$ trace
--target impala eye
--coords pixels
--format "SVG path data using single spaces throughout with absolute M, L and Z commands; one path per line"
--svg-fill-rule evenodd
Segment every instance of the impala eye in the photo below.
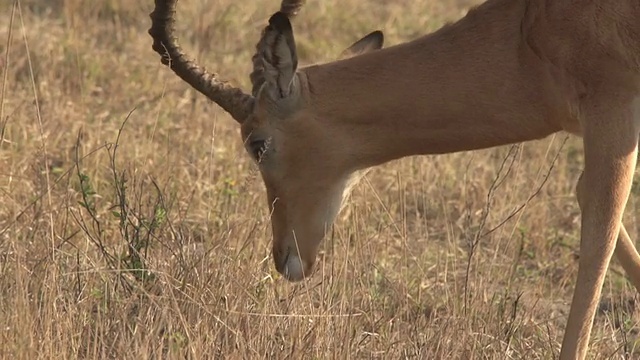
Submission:
M 266 142 L 263 140 L 254 140 L 250 142 L 249 147 L 250 152 L 256 161 L 260 161 L 262 158 L 264 154 L 267 149 Z

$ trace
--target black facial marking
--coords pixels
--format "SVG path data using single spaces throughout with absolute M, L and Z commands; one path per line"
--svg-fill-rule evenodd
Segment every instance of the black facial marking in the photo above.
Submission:
M 264 156 L 265 153 L 267 149 L 268 142 L 264 140 L 260 139 L 254 139 L 256 140 L 251 140 L 249 144 L 249 149 L 251 154 L 256 161 L 260 162 Z

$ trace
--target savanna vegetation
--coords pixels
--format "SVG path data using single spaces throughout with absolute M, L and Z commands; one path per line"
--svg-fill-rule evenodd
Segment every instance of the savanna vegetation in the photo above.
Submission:
M 407 158 L 377 167 L 357 186 L 321 250 L 316 272 L 309 280 L 291 285 L 275 272 L 271 257 L 271 237 L 264 189 L 255 165 L 244 152 L 236 122 L 161 64 L 147 33 L 153 1 L 103 0 L 0 0 L 0 357 L 4 359 L 287 359 L 361 358 L 366 359 L 550 359 L 558 354 L 579 258 L 579 210 L 573 190 L 583 163 L 581 141 L 562 133 L 539 141 L 474 152 Z M 356 39 L 376 29 L 385 31 L 385 46 L 416 38 L 462 16 L 478 1 L 446 0 L 309 0 L 293 24 L 302 64 L 332 60 Z M 178 32 L 182 46 L 203 64 L 248 90 L 253 48 L 270 15 L 279 8 L 279 1 L 181 0 L 178 6 Z M 638 357 L 637 294 L 614 259 L 607 278 L 592 337 L 590 359 L 620 359 Z M 624 220 L 633 239 L 638 238 L 638 191 L 634 191 Z

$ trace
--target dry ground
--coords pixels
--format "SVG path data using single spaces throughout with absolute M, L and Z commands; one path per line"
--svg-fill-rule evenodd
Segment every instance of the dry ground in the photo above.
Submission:
M 404 159 L 376 168 L 358 185 L 331 238 L 324 242 L 316 275 L 302 284 L 288 284 L 274 271 L 270 254 L 270 235 L 263 186 L 242 146 L 235 122 L 161 66 L 147 33 L 153 1 L 105 0 L 21 0 L 0 0 L 0 130 L 0 357 L 7 359 L 134 359 L 291 358 L 552 359 L 558 353 L 577 268 L 579 211 L 572 191 L 582 164 L 581 142 L 561 134 L 540 141 L 470 153 Z M 310 0 L 294 24 L 301 62 L 329 61 L 359 36 L 381 27 L 386 33 L 386 45 L 408 40 L 462 16 L 474 2 L 435 0 Z M 280 1 L 180 0 L 179 13 L 181 43 L 194 57 L 247 89 L 252 51 L 260 31 Z M 592 336 L 590 359 L 634 357 L 637 336 L 636 293 L 613 262 Z M 631 235 L 637 238 L 638 195 L 635 191 L 625 218 Z

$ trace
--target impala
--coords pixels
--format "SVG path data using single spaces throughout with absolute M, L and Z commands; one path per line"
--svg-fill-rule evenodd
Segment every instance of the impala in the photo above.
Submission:
M 251 95 L 217 78 L 185 55 L 173 35 L 176 0 L 156 0 L 150 31 L 154 49 L 178 76 L 224 109 L 240 124 L 242 140 L 258 165 L 265 184 L 273 234 L 273 255 L 276 269 L 290 281 L 301 280 L 311 273 L 319 245 L 341 208 L 345 195 L 363 170 L 401 157 L 467 151 L 538 139 L 563 130 L 583 138 L 585 166 L 575 188 L 582 215 L 579 269 L 560 355 L 561 359 L 583 359 L 586 355 L 590 334 L 606 271 L 614 251 L 634 286 L 640 290 L 640 257 L 621 222 L 635 170 L 640 123 L 640 3 L 636 0 L 489 0 L 468 12 L 461 20 L 412 41 L 382 49 L 382 32 L 373 32 L 350 47 L 342 59 L 299 69 L 291 20 L 305 1 L 284 1 L 262 33 L 253 60 Z

